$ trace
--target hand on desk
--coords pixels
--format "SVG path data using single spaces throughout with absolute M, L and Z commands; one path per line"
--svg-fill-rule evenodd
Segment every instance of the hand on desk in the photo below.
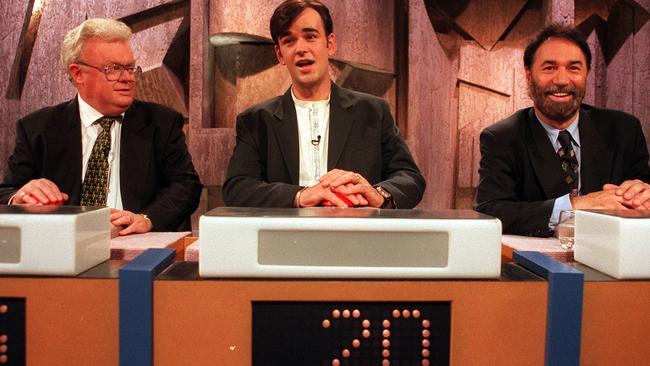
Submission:
M 641 209 L 650 209 L 650 184 L 649 184 L 637 179 L 635 180 L 629 180 L 625 181 L 619 185 L 609 184 L 605 184 L 603 187 L 604 190 L 614 190 L 616 195 L 623 198 L 630 208 Z
M 338 169 L 334 169 L 319 178 L 319 183 L 311 187 L 304 189 L 298 197 L 299 202 L 297 202 L 299 207 L 310 207 L 322 204 L 339 207 L 360 206 L 381 207 L 384 201 L 384 199 L 364 177 L 357 173 Z
M 382 206 L 384 202 L 384 197 L 361 175 L 357 173 L 334 169 L 319 179 L 321 186 L 328 187 L 333 191 L 343 194 L 347 197 L 355 197 L 362 203 L 358 206 L 368 206 L 378 208 Z
M 623 197 L 616 194 L 616 190 L 612 189 L 594 192 L 581 196 L 576 196 L 571 198 L 571 202 L 573 209 L 614 209 L 627 210 L 633 208 L 630 203 Z
M 36 204 L 51 205 L 60 205 L 69 198 L 67 194 L 61 192 L 55 183 L 45 178 L 39 178 L 30 181 L 18 190 L 11 200 L 10 204 L 23 204 L 32 205 Z
M 145 233 L 151 231 L 153 227 L 152 223 L 149 219 L 142 215 L 133 213 L 129 211 L 111 208 L 111 214 L 110 219 L 112 225 L 123 227 L 123 229 L 118 234 L 122 236 L 134 233 Z

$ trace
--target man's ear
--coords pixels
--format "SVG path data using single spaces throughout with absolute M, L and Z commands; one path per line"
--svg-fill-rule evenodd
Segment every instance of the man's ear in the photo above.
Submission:
M 525 67 L 524 69 L 525 73 L 525 77 L 528 83 L 529 85 L 532 77 L 531 72 L 529 68 Z
M 278 44 L 274 45 L 275 54 L 277 59 L 280 64 L 285 65 L 285 62 L 283 57 L 281 53 L 281 51 L 278 45 L 276 45 Z
M 327 41 L 328 55 L 331 56 L 336 52 L 336 43 L 334 33 L 332 33 L 328 36 L 327 37 Z
M 70 80 L 76 85 L 80 85 L 83 81 L 83 76 L 81 72 L 81 67 L 77 64 L 70 64 L 68 67 L 68 72 Z

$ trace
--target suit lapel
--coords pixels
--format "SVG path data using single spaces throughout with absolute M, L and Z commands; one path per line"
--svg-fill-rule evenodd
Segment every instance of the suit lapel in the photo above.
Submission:
M 148 124 L 143 113 L 138 113 L 138 102 L 136 100 L 126 112 L 122 123 L 120 143 L 120 190 L 123 207 L 140 208 L 140 203 L 137 199 L 135 192 L 134 185 L 141 181 L 139 175 L 149 171 L 148 165 L 154 163 L 155 157 L 151 156 L 152 148 L 154 137 L 152 128 L 146 128 L 151 125 Z
M 580 115 L 579 127 L 581 147 L 581 166 L 580 170 L 582 187 L 582 193 L 589 193 L 602 190 L 602 186 L 611 180 L 611 175 L 614 151 L 608 143 L 607 139 L 600 134 L 594 122 L 588 112 L 581 108 Z
M 277 117 L 272 128 L 278 141 L 278 145 L 291 179 L 291 184 L 299 184 L 299 140 L 297 122 L 297 118 L 294 103 L 291 94 L 291 89 L 289 88 L 282 97 L 280 103 L 274 112 L 274 116 Z
M 546 132 L 537 119 L 534 113 L 534 109 L 530 108 L 525 124 L 525 140 L 531 163 L 536 176 L 541 185 L 547 199 L 560 197 L 570 192 L 565 182 L 566 174 L 562 169 L 560 160 L 551 143 Z
M 336 84 L 332 83 L 331 89 L 330 108 L 328 147 L 328 171 L 337 166 L 340 158 L 345 146 L 354 121 L 354 116 L 348 109 L 352 103 L 347 96 Z
M 56 123 L 52 123 L 48 128 L 45 140 L 46 144 L 46 167 L 51 167 L 52 180 L 58 184 L 60 189 L 69 195 L 69 204 L 79 204 L 79 199 L 81 187 L 82 160 L 81 135 L 81 124 L 78 101 L 76 97 L 64 108 L 62 115 L 56 119 Z

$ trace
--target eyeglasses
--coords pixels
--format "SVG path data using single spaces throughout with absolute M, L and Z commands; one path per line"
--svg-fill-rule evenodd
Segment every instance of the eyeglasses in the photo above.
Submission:
M 142 75 L 142 70 L 140 66 L 131 66 L 116 64 L 109 65 L 102 68 L 87 64 L 80 61 L 74 63 L 92 68 L 104 74 L 108 82 L 109 81 L 118 81 L 121 77 L 125 70 L 129 75 L 134 76 L 137 81 Z

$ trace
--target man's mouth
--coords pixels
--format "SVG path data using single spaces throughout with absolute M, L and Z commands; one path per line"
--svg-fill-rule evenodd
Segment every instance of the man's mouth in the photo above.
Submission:
M 298 69 L 304 72 L 307 72 L 311 70 L 311 65 L 315 64 L 313 60 L 301 60 L 297 62 L 296 65 Z
M 132 89 L 117 89 L 113 91 L 117 92 L 118 94 L 125 95 L 130 95 L 132 93 Z
M 564 102 L 569 100 L 573 98 L 576 94 L 572 91 L 549 91 L 545 93 L 551 100 L 552 100 L 560 102 Z

